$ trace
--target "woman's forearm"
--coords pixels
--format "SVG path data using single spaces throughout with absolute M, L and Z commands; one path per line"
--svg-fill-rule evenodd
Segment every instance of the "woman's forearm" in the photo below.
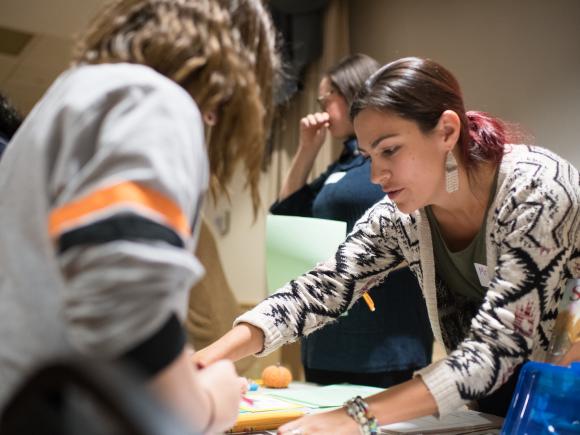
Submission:
M 262 330 L 248 323 L 240 323 L 216 341 L 205 348 L 198 351 L 193 355 L 193 360 L 199 365 L 203 367 L 221 359 L 228 359 L 235 361 L 258 352 L 262 350 L 264 345 L 264 334 Z
M 410 380 L 390 388 L 386 391 L 373 396 L 367 399 L 371 411 L 375 416 L 381 425 L 408 420 L 427 415 L 432 415 L 438 412 L 436 401 L 420 377 L 416 377 Z
M 376 417 L 380 425 L 403 421 L 436 413 L 437 407 L 434 399 L 420 378 L 411 380 L 366 399 L 369 406 L 370 413 Z M 349 416 L 347 409 L 343 407 L 331 411 L 307 415 L 283 425 L 278 429 L 278 433 L 284 435 L 290 435 L 297 432 L 311 434 L 325 434 L 332 433 L 349 434 L 360 433 L 357 421 Z

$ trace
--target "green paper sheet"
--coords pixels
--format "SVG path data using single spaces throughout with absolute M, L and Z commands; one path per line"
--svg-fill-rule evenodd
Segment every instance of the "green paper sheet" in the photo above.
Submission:
M 281 399 L 304 404 L 311 407 L 318 407 L 322 408 L 331 407 L 340 407 L 348 400 L 358 395 L 365 398 L 385 390 L 375 387 L 347 384 L 335 384 L 317 388 L 300 389 L 298 390 L 289 389 L 284 391 L 269 391 L 265 394 Z
M 271 294 L 288 282 L 313 268 L 316 264 L 333 256 L 337 248 L 346 238 L 346 223 L 341 221 L 291 216 L 267 215 L 266 248 L 268 294 Z

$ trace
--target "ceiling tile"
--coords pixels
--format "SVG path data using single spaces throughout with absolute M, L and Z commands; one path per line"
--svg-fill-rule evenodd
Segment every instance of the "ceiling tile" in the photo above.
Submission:
M 3 84 L 6 79 L 11 73 L 15 67 L 17 63 L 17 58 L 12 56 L 0 55 L 0 86 L 3 87 Z
M 27 66 L 36 66 L 61 68 L 67 65 L 70 61 L 73 45 L 72 39 L 49 36 L 37 36 L 29 43 L 20 56 L 20 63 Z

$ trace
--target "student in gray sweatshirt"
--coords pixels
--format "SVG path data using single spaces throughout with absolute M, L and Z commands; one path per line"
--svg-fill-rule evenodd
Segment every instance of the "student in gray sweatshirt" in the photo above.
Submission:
M 237 417 L 242 385 L 230 361 L 215 361 L 200 370 L 191 363 L 181 324 L 186 309 L 189 288 L 205 271 L 194 255 L 201 205 L 211 180 L 217 189 L 226 185 L 238 162 L 245 172 L 254 198 L 272 102 L 272 81 L 278 63 L 270 19 L 259 0 L 118 0 L 102 9 L 77 47 L 74 66 L 58 78 L 19 129 L 3 159 L 0 174 L 0 390 L 0 409 L 34 367 L 53 358 L 79 354 L 98 360 L 124 360 L 147 375 L 152 389 L 189 423 L 193 433 L 212 433 L 229 428 Z

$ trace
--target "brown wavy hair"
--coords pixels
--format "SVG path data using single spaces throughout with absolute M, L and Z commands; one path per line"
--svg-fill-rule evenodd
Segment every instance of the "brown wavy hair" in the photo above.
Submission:
M 125 62 L 146 65 L 179 84 L 191 95 L 202 113 L 216 111 L 217 123 L 208 130 L 208 154 L 212 178 L 211 189 L 213 194 L 224 193 L 238 163 L 242 163 L 245 169 L 255 211 L 259 204 L 258 184 L 265 141 L 270 129 L 273 100 L 273 83 L 280 65 L 275 46 L 275 35 L 270 17 L 259 0 L 115 0 L 104 6 L 76 46 L 72 64 L 92 64 Z

